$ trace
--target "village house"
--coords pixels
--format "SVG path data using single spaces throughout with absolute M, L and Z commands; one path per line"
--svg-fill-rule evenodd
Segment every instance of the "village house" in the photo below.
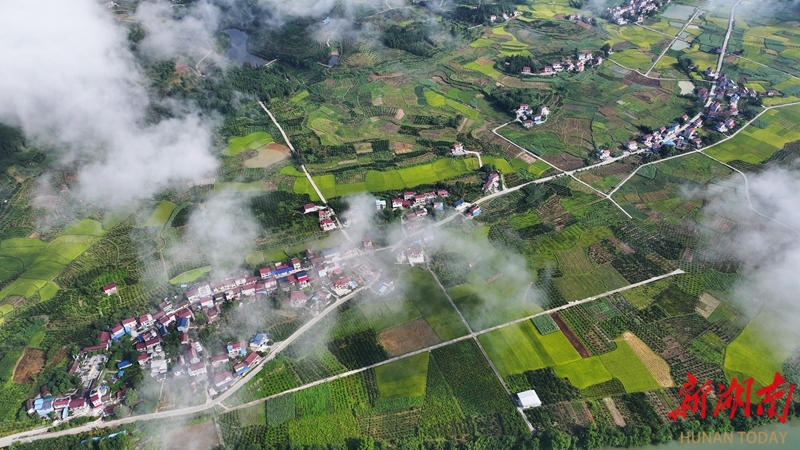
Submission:
M 118 290 L 116 284 L 112 283 L 104 286 L 101 288 L 102 292 L 108 296 L 118 294 Z
M 320 227 L 322 231 L 332 231 L 336 229 L 336 225 L 333 221 L 329 219 L 324 220 L 320 222 Z
M 482 211 L 479 205 L 474 205 L 467 210 L 466 216 L 469 218 L 473 218 L 478 216 Z
M 217 355 L 211 356 L 209 359 L 209 363 L 214 367 L 219 367 L 217 366 L 224 365 L 229 360 L 228 355 L 224 354 L 219 354 Z
M 226 389 L 234 381 L 234 377 L 232 373 L 226 371 L 215 376 L 212 379 L 214 386 L 218 391 Z
M 378 199 L 375 200 L 376 208 L 378 210 L 382 210 L 386 208 L 387 204 L 386 200 Z
M 246 354 L 246 346 L 244 342 L 240 341 L 238 342 L 228 343 L 226 348 L 228 353 L 229 358 L 235 358 L 239 356 L 242 356 Z
M 187 372 L 190 377 L 195 377 L 203 375 L 207 375 L 207 369 L 205 364 L 201 362 L 193 364 L 188 367 Z
M 531 68 L 530 66 L 523 66 L 523 68 L 521 72 L 521 74 L 526 75 L 532 75 Z
M 610 158 L 611 158 L 611 154 L 610 150 L 605 149 L 607 150 L 600 150 L 597 152 L 597 156 L 602 160 L 606 160 Z
M 500 177 L 498 172 L 493 172 L 489 174 L 489 175 L 482 188 L 484 193 L 485 193 L 496 188 Z
M 292 291 L 288 300 L 289 305 L 293 308 L 299 308 L 304 307 L 308 299 L 307 295 L 302 291 Z
M 313 204 L 305 204 L 303 208 L 304 214 L 307 214 L 312 212 L 316 212 L 318 209 L 317 205 Z

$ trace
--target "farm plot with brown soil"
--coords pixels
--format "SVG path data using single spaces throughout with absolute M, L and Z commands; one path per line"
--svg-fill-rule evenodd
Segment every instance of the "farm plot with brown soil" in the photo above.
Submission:
M 391 147 L 396 154 L 402 154 L 411 153 L 413 145 L 409 143 L 396 141 L 391 141 Z
M 635 335 L 627 330 L 621 337 L 625 340 L 653 377 L 661 387 L 670 387 L 674 386 L 674 382 L 671 377 L 670 372 L 670 368 L 666 361 L 659 356 Z
M 424 318 L 420 318 L 407 323 L 393 327 L 377 335 L 378 340 L 391 356 L 398 356 L 409 352 L 440 343 L 441 341 L 435 332 Z
M 25 383 L 35 378 L 40 372 L 44 366 L 45 362 L 45 353 L 43 350 L 31 348 L 26 348 L 18 361 L 14 369 L 13 381 L 19 383 Z
M 580 354 L 582 358 L 587 358 L 591 356 L 590 352 L 588 350 L 569 326 L 557 313 L 553 313 L 551 316 L 558 326 L 561 329 L 565 336 L 576 350 Z
M 187 448 L 191 448 L 195 450 L 208 450 L 219 447 L 220 445 L 213 421 L 208 421 L 203 423 L 181 428 L 172 432 L 165 436 L 166 446 L 166 450 L 182 450 Z
M 585 166 L 584 160 L 568 153 L 565 152 L 557 155 L 545 155 L 541 158 L 562 170 L 572 170 L 580 168 Z

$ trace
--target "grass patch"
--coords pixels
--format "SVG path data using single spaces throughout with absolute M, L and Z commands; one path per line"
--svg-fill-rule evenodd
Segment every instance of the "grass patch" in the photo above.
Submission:
M 273 137 L 267 132 L 260 131 L 241 137 L 234 137 L 229 140 L 228 145 L 222 154 L 226 156 L 235 156 L 248 149 L 253 150 L 257 149 L 274 141 Z
M 171 279 L 170 283 L 174 285 L 189 283 L 199 278 L 205 274 L 210 272 L 210 266 L 207 266 L 185 272 Z

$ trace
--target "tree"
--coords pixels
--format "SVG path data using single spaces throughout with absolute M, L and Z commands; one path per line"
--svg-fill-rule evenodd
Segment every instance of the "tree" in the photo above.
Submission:
M 601 48 L 601 50 L 607 58 L 609 56 L 612 49 L 612 47 L 610 43 L 605 43 Z
M 358 450 L 374 450 L 375 448 L 375 444 L 373 438 L 369 436 L 367 436 L 362 439 L 361 440 L 358 447 Z
M 138 393 L 137 391 L 133 389 L 129 389 L 125 394 L 125 403 L 126 405 L 131 407 L 135 405 L 138 401 Z

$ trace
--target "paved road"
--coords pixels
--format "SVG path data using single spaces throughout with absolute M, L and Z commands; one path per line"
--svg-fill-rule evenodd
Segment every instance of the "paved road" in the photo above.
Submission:
M 695 12 L 692 16 L 683 26 L 678 33 L 673 38 L 669 45 L 665 46 L 661 53 L 658 57 L 644 74 L 646 77 L 652 71 L 660 60 L 665 54 L 674 44 L 680 37 L 680 36 L 701 11 L 700 8 L 696 8 Z
M 295 392 L 348 376 L 356 374 L 404 359 L 413 356 L 466 340 L 474 339 L 478 336 L 491 332 L 504 327 L 529 320 L 535 317 L 560 311 L 570 307 L 589 302 L 617 293 L 621 292 L 686 272 L 679 269 L 669 273 L 600 294 L 582 300 L 574 301 L 562 306 L 554 308 L 478 331 L 472 332 L 466 335 L 423 348 L 398 356 L 394 357 L 372 365 L 319 380 L 276 394 L 230 408 L 230 410 L 234 410 L 246 408 L 286 394 Z
M 716 69 L 716 72 L 719 74 L 721 70 L 723 62 L 726 52 L 729 39 L 734 27 L 734 21 L 735 11 L 736 7 L 740 4 L 742 0 L 738 0 L 731 8 L 728 26 L 721 50 Z

